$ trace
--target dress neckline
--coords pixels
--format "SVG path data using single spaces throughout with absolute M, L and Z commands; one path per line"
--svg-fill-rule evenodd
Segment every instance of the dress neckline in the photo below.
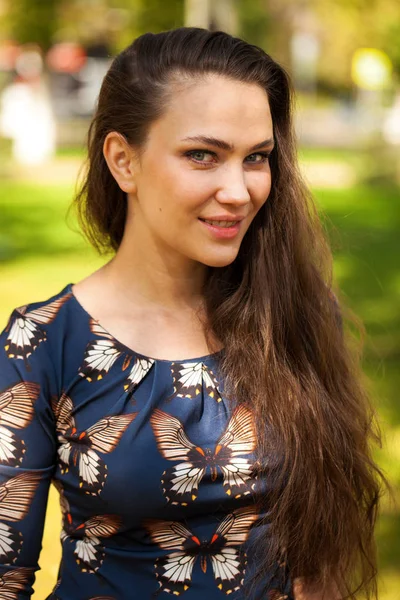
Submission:
M 151 357 L 138 352 L 132 348 L 121 342 L 106 329 L 103 326 L 99 320 L 94 318 L 82 305 L 75 295 L 72 288 L 73 288 L 74 283 L 70 283 L 65 287 L 65 292 L 70 294 L 75 305 L 79 310 L 85 314 L 88 319 L 93 321 L 99 325 L 99 326 L 104 332 L 107 338 L 114 342 L 119 346 L 125 349 L 126 352 L 144 360 L 151 361 L 155 363 L 164 363 L 168 364 L 177 363 L 198 363 L 216 359 L 222 355 L 223 349 L 216 352 L 198 357 L 183 359 L 176 359 L 174 360 Z

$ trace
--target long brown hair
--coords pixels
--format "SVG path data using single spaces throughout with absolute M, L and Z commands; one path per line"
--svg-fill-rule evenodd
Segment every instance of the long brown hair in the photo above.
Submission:
M 363 591 L 367 597 L 376 596 L 376 568 L 373 532 L 383 476 L 371 458 L 370 441 L 377 440 L 372 412 L 360 375 L 359 360 L 346 341 L 348 328 L 342 329 L 338 305 L 332 292 L 332 256 L 316 209 L 298 170 L 292 123 L 292 93 L 288 76 L 280 66 L 261 49 L 225 33 L 193 28 L 181 28 L 162 33 L 142 35 L 115 58 L 104 80 L 99 97 L 98 108 L 90 128 L 88 171 L 75 200 L 86 235 L 99 250 L 118 249 L 122 239 L 126 215 L 126 198 L 109 171 L 101 150 L 107 133 L 117 130 L 136 148 L 143 148 L 150 125 L 162 115 L 173 91 L 173 82 L 214 72 L 239 81 L 259 84 L 267 92 L 274 127 L 275 147 L 270 159 L 272 189 L 269 198 L 252 222 L 234 262 L 225 268 L 210 268 L 204 291 L 208 320 L 205 328 L 225 346 L 221 361 L 227 395 L 239 403 L 247 403 L 255 410 L 258 433 L 257 467 L 261 478 L 275 476 L 272 490 L 258 498 L 269 521 L 268 538 L 263 538 L 255 584 L 276 561 L 286 560 L 293 577 L 301 576 L 326 589 L 334 582 L 344 597 L 355 598 L 356 591 Z M 280 469 L 271 469 L 270 456 L 280 456 Z

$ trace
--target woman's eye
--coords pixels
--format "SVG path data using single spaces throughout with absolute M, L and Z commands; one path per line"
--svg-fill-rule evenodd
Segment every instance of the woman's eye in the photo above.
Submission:
M 205 163 L 212 162 L 213 157 L 214 159 L 214 154 L 210 152 L 198 150 L 193 150 L 195 151 L 190 151 L 186 153 L 186 157 L 187 156 L 193 160 L 193 161 L 201 163 Z
M 194 162 L 206 165 L 214 162 L 214 160 L 216 157 L 215 153 L 209 151 L 201 150 L 194 150 L 184 153 L 188 158 Z M 270 153 L 264 152 L 260 152 L 258 153 L 254 153 L 246 157 L 245 162 L 252 164 L 263 164 L 267 162 L 270 155 Z
M 267 153 L 261 152 L 263 153 L 254 153 L 250 155 L 247 157 L 247 161 L 254 164 L 258 164 L 265 163 L 268 159 L 270 155 L 271 154 Z

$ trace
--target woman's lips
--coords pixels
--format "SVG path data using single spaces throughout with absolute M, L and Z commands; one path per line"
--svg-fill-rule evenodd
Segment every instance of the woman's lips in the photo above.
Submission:
M 206 220 L 199 218 L 200 222 L 204 225 L 213 236 L 220 239 L 229 239 L 235 237 L 238 233 L 240 229 L 240 221 L 233 221 L 231 226 L 226 226 L 227 221 L 220 221 L 221 225 L 216 224 L 218 221 L 214 221 L 211 223 L 206 221 Z

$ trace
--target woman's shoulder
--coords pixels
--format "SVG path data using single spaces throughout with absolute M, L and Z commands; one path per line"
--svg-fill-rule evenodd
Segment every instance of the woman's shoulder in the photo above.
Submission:
M 12 311 L 7 324 L 1 335 L 1 345 L 6 354 L 7 358 L 22 364 L 29 368 L 29 364 L 36 356 L 40 354 L 43 362 L 43 353 L 51 357 L 54 350 L 54 346 L 58 345 L 57 341 L 65 338 L 65 332 L 69 329 L 72 319 L 70 302 L 72 298 L 72 284 L 68 284 L 60 291 L 49 298 L 39 301 L 31 302 L 16 308 Z
M 72 283 L 69 283 L 60 291 L 45 299 L 32 301 L 14 309 L 12 314 L 17 313 L 24 315 L 28 318 L 32 318 L 32 313 L 36 311 L 48 311 L 56 314 L 61 307 L 72 297 Z M 39 318 L 38 314 L 34 314 L 33 318 Z M 43 324 L 45 324 L 45 320 L 43 320 Z
M 38 328 L 44 329 L 55 321 L 64 305 L 72 298 L 72 284 L 68 284 L 59 292 L 49 298 L 43 300 L 31 302 L 14 308 L 11 313 L 3 334 L 9 332 L 13 327 L 18 334 L 23 332 L 29 336 L 29 332 Z
M 10 318 L 17 316 L 28 318 L 34 318 L 39 319 L 39 315 L 34 312 L 39 311 L 46 310 L 46 306 L 50 312 L 58 311 L 58 309 L 72 297 L 72 283 L 69 283 L 61 290 L 51 296 L 41 300 L 33 300 L 24 304 L 13 307 L 10 314 Z M 46 320 L 42 319 L 44 325 Z

